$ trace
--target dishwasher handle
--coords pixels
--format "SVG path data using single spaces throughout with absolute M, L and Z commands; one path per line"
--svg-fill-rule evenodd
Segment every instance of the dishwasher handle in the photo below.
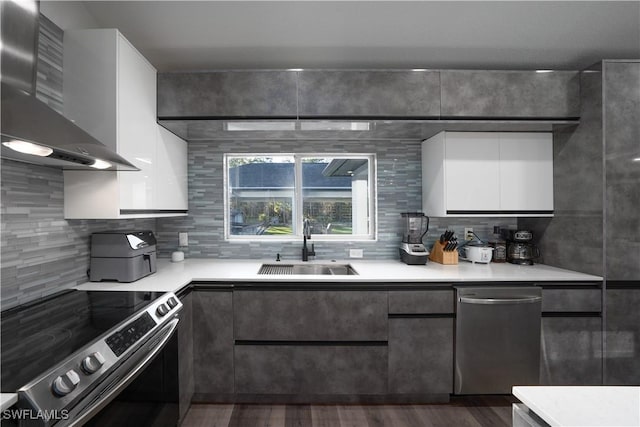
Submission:
M 469 297 L 460 297 L 459 300 L 460 303 L 473 304 L 496 305 L 526 304 L 530 304 L 539 302 L 543 298 L 540 296 L 531 296 L 527 297 L 503 298 L 493 298 L 483 297 L 479 298 Z

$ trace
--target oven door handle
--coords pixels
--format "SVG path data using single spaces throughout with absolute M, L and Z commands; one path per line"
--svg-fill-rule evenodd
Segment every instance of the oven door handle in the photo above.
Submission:
M 73 421 L 69 425 L 70 427 L 75 426 L 81 426 L 113 400 L 116 396 L 138 376 L 164 347 L 169 340 L 176 329 L 179 322 L 179 318 L 174 318 L 165 325 L 151 340 L 159 340 L 148 350 L 147 354 L 120 379 L 114 384 L 107 386 L 98 396 L 94 397 L 94 401 L 84 408 L 81 413 L 73 417 Z

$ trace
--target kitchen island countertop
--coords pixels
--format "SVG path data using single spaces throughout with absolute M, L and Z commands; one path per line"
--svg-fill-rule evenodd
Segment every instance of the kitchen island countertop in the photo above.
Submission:
M 512 393 L 533 412 L 551 426 L 576 427 L 592 427 L 640 426 L 640 387 L 606 386 L 515 386 Z
M 0 411 L 3 411 L 7 409 L 16 403 L 17 403 L 17 393 L 0 393 Z
M 380 284 L 385 283 L 391 286 L 395 283 L 450 284 L 498 282 L 588 282 L 601 281 L 602 277 L 575 272 L 540 264 L 525 266 L 502 263 L 478 264 L 463 262 L 457 265 L 443 265 L 429 262 L 427 265 L 415 266 L 406 265 L 397 260 L 338 260 L 334 262 L 349 264 L 357 271 L 358 275 L 259 275 L 258 270 L 263 263 L 275 264 L 274 260 L 232 260 L 195 258 L 176 263 L 171 262 L 167 259 L 159 259 L 157 263 L 157 272 L 133 283 L 103 282 L 87 282 L 75 287 L 81 290 L 144 291 L 176 292 L 193 281 L 214 283 L 259 282 L 266 284 L 271 282 L 284 283 L 299 283 L 310 282 L 363 284 L 368 283 Z M 332 260 L 314 260 L 308 264 L 330 264 Z M 280 264 L 297 264 L 301 261 L 283 260 Z

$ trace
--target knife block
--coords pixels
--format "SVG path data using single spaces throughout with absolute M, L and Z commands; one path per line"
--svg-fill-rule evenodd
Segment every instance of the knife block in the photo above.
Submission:
M 431 261 L 445 265 L 454 265 L 458 264 L 458 252 L 457 250 L 445 252 L 443 249 L 448 242 L 441 243 L 440 241 L 436 241 L 433 246 L 430 252 L 429 258 Z

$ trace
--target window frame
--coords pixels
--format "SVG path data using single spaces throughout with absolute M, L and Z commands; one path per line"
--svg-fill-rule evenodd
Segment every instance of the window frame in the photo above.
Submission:
M 259 153 L 223 153 L 223 172 L 224 236 L 225 241 L 237 243 L 246 242 L 262 242 L 297 241 L 302 239 L 302 227 L 303 219 L 302 159 L 309 158 L 356 159 L 367 159 L 368 187 L 369 233 L 353 235 L 337 234 L 312 234 L 314 241 L 378 241 L 378 235 L 377 226 L 378 222 L 377 181 L 377 157 L 375 153 L 319 153 L 315 152 L 295 153 L 274 153 L 263 152 Z M 233 158 L 254 157 L 294 157 L 294 205 L 292 211 L 296 213 L 292 222 L 293 228 L 291 235 L 234 235 L 230 233 L 230 213 L 229 160 Z

